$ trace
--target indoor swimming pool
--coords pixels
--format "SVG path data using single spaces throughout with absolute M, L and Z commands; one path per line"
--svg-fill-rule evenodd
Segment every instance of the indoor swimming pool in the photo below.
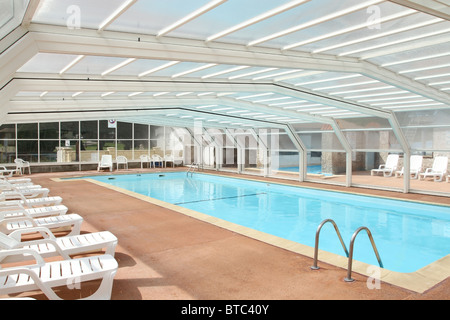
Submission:
M 348 249 L 352 235 L 359 227 L 364 226 L 370 229 L 385 269 L 404 273 L 413 272 L 430 264 L 450 253 L 450 206 L 442 206 L 383 198 L 329 191 L 206 174 L 196 173 L 192 175 L 184 172 L 92 176 L 88 178 L 212 216 L 262 232 L 309 246 L 314 247 L 316 230 L 320 223 L 326 219 L 333 219 L 339 228 L 343 239 Z M 368 237 L 362 232 L 355 241 L 354 259 L 372 265 L 379 265 Z M 325 224 L 320 234 L 320 244 L 319 249 L 345 256 L 344 252 L 332 224 Z

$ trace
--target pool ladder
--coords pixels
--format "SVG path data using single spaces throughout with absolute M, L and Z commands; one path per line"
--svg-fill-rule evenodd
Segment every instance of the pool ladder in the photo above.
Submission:
M 196 169 L 197 169 L 198 172 L 200 166 L 198 165 L 200 164 L 196 163 L 193 162 L 190 166 L 187 172 L 187 176 L 189 176 L 189 174 L 191 174 L 191 178 L 193 174 Z
M 324 225 L 329 222 L 332 223 L 341 243 L 342 246 L 348 258 L 348 262 L 347 275 L 344 281 L 348 282 L 352 282 L 355 280 L 351 278 L 352 268 L 353 254 L 354 244 L 355 240 L 360 231 L 366 230 L 368 236 L 370 240 L 377 259 L 380 267 L 383 268 L 383 265 L 377 249 L 370 230 L 366 227 L 362 226 L 357 229 L 352 236 L 350 243 L 350 251 L 348 251 L 342 238 L 338 227 L 335 222 L 331 219 L 327 219 L 323 221 L 318 227 L 316 233 L 315 240 L 314 259 L 313 266 L 311 266 L 311 269 L 316 270 L 320 268 L 317 266 L 318 256 L 318 250 L 319 238 L 320 232 L 323 226 Z

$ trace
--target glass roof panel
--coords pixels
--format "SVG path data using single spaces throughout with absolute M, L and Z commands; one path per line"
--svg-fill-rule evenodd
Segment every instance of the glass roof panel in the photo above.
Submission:
M 96 75 L 100 75 L 109 69 L 127 60 L 126 58 L 109 57 L 91 56 L 87 56 L 79 62 L 66 72 L 66 74 L 77 74 Z
M 110 16 L 118 8 L 124 3 L 124 0 L 115 0 L 101 1 L 101 6 L 99 1 L 85 0 L 41 0 L 38 8 L 33 18 L 32 23 L 38 23 L 62 26 L 66 26 L 71 29 L 86 28 L 98 29 L 102 22 Z
M 356 4 L 360 4 L 360 0 L 337 1 L 327 0 L 322 1 L 309 1 L 297 7 L 282 13 L 226 36 L 217 40 L 219 41 L 244 43 L 247 44 L 253 41 L 303 24 L 326 15 L 331 14 Z M 279 40 L 278 39 L 271 42 L 265 42 L 260 45 L 264 46 L 280 47 Z M 296 38 L 295 42 L 301 40 L 300 38 Z
M 7 35 L 13 30 L 21 24 L 23 17 L 29 2 L 29 0 L 2 0 L 0 3 L 0 40 Z
M 206 4 L 209 0 L 166 0 L 164 1 L 138 1 L 106 28 L 106 30 L 156 35 L 159 31 L 191 13 Z
M 20 68 L 17 72 L 42 73 L 58 73 L 65 67 L 74 60 L 78 56 L 74 55 L 59 54 L 45 53 L 37 53 L 36 55 Z
M 245 0 L 245 3 L 241 0 L 229 0 L 216 8 L 208 12 L 194 20 L 170 33 L 170 36 L 179 37 L 185 37 L 199 39 L 205 39 L 210 36 L 230 28 L 238 24 L 246 21 L 286 3 L 290 2 L 290 0 L 277 1 L 267 0 Z

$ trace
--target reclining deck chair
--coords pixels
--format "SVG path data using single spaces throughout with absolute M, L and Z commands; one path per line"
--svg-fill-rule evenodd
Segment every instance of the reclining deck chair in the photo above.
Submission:
M 419 176 L 420 171 L 421 173 L 422 168 L 423 156 L 419 155 L 412 155 L 410 158 L 410 174 L 413 176 L 410 178 L 417 179 Z M 402 176 L 404 173 L 404 167 L 399 171 L 395 171 L 395 176 L 398 177 Z
M 8 169 L 4 166 L 0 166 L 0 175 L 2 178 L 11 177 L 15 174 L 20 174 L 20 170 L 16 169 Z
M 447 171 L 448 161 L 448 157 L 444 156 L 437 156 L 434 160 L 432 167 L 433 168 L 427 168 L 424 173 L 420 173 L 420 177 L 424 179 L 428 177 L 433 177 L 435 182 L 436 181 L 442 181 L 444 176 Z
M 4 194 L 0 193 L 0 208 L 10 205 L 16 205 L 20 204 L 26 208 L 33 208 L 45 206 L 60 205 L 63 199 L 59 196 L 44 197 L 34 198 L 26 198 L 22 193 L 17 193 L 17 196 L 15 200 L 7 200 Z
M 69 214 L 54 216 L 38 218 L 34 219 L 27 214 L 24 214 L 24 216 L 7 218 L 0 219 L 0 232 L 3 232 L 5 234 L 9 234 L 17 230 L 23 229 L 23 233 L 32 233 L 36 232 L 31 229 L 33 227 L 45 227 L 51 229 L 59 229 L 64 228 L 64 230 L 71 227 L 71 231 L 67 235 L 76 235 L 80 234 L 81 226 L 83 219 L 80 215 L 76 214 Z
M 41 217 L 62 215 L 67 214 L 68 208 L 64 205 L 59 204 L 59 205 L 41 207 L 33 208 L 25 208 L 22 204 L 18 203 L 14 203 L 0 206 L 0 219 L 5 218 L 17 217 L 24 216 L 28 216 L 33 218 L 37 218 Z
M 399 156 L 398 154 L 389 154 L 384 165 L 380 165 L 378 169 L 372 169 L 371 172 L 371 176 L 375 175 L 379 173 L 383 173 L 384 176 L 387 177 L 391 176 L 396 169 L 398 164 Z
M 20 188 L 13 190 L 2 190 L 1 193 L 5 198 L 7 200 L 15 200 L 20 199 L 23 197 L 22 196 L 28 199 L 32 198 L 43 197 L 48 197 L 48 195 L 50 191 L 48 188 L 37 187 L 33 187 L 29 188 L 23 187 L 24 188 Z
M 97 171 L 99 171 L 102 169 L 108 169 L 108 167 L 111 172 L 113 171 L 113 165 L 112 156 L 110 155 L 102 155 L 102 156 L 101 160 L 98 165 Z
M 48 228 L 35 228 L 35 232 L 43 232 L 46 236 L 42 239 L 26 241 L 21 240 L 23 230 L 19 230 L 7 235 L 0 232 L 0 249 L 5 250 L 18 249 L 22 248 L 35 250 L 42 258 L 54 257 L 59 255 L 64 259 L 70 259 L 71 255 L 90 253 L 103 250 L 104 248 L 106 254 L 114 256 L 118 240 L 111 232 L 107 231 L 95 232 L 86 234 L 70 236 L 55 237 L 53 233 Z M 0 263 L 12 263 L 29 260 L 30 256 L 13 255 L 15 256 L 5 257 Z
M 34 257 L 37 263 L 33 265 L 29 265 L 0 269 L 0 294 L 11 294 L 37 290 L 41 290 L 50 300 L 62 300 L 55 292 L 52 288 L 73 285 L 84 282 L 94 280 L 102 280 L 100 285 L 96 292 L 83 299 L 105 300 L 110 299 L 112 290 L 113 280 L 118 268 L 118 262 L 109 254 L 56 261 L 46 262 L 36 251 L 29 249 L 0 250 L 0 259 L 17 254 L 29 254 Z

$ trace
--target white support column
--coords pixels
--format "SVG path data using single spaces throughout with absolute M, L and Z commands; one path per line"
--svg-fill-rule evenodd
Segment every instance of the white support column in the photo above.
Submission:
M 409 143 L 404 134 L 398 122 L 397 118 L 393 112 L 391 112 L 391 116 L 388 119 L 391 125 L 395 135 L 397 137 L 398 141 L 402 148 L 404 153 L 404 181 L 403 192 L 408 194 L 410 187 L 410 163 L 411 149 Z
M 342 145 L 346 152 L 346 187 L 350 187 L 352 183 L 352 151 L 351 146 L 348 141 L 344 134 L 342 132 L 339 126 L 335 120 L 333 120 L 332 127 L 333 128 L 338 139 Z
M 291 124 L 287 124 L 285 129 L 287 133 L 296 147 L 300 154 L 299 161 L 299 181 L 302 182 L 304 181 L 306 176 L 307 158 L 307 153 L 305 145 L 303 143 L 300 138 L 295 131 Z
M 237 157 L 238 155 L 237 164 L 237 172 L 238 174 L 242 173 L 242 164 L 245 156 L 244 154 L 245 150 L 244 146 L 242 146 L 236 137 L 226 128 L 225 131 L 225 133 L 234 144 L 237 150 Z
M 269 175 L 268 164 L 268 154 L 269 150 L 267 146 L 254 129 L 250 129 L 250 131 L 251 133 L 258 143 L 259 148 L 261 145 L 264 153 L 263 156 L 264 173 L 263 173 L 265 178 L 266 177 Z

